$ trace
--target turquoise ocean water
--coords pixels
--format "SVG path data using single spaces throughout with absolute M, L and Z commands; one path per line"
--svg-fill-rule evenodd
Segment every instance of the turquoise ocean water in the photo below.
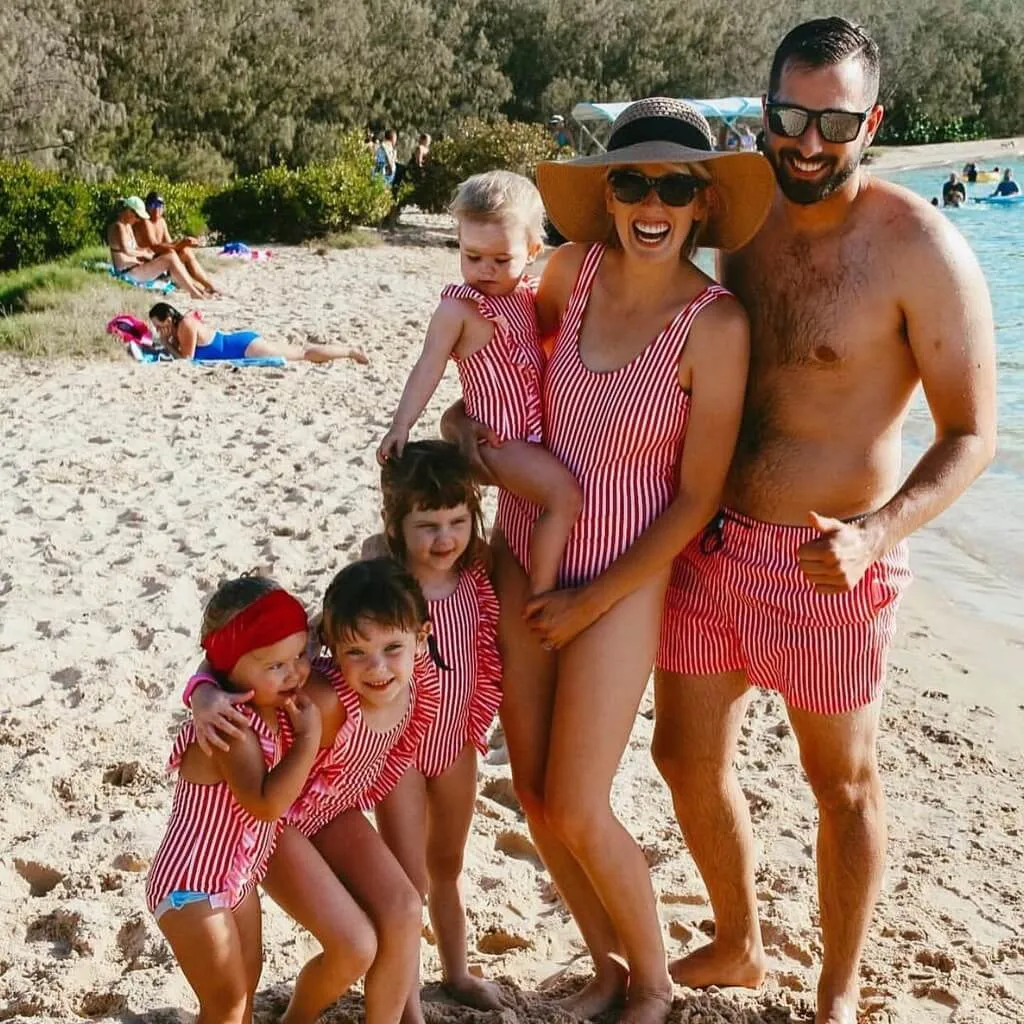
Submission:
M 1024 202 L 1003 207 L 969 202 L 961 208 L 942 211 L 967 239 L 979 259 L 991 291 L 996 327 L 999 422 L 999 451 L 993 466 L 952 509 L 914 539 L 913 547 L 922 556 L 915 559 L 915 571 L 941 585 L 954 601 L 1011 625 L 1024 626 Z M 931 423 L 923 397 L 919 392 L 907 423 L 904 462 L 908 468 L 931 440 Z M 927 199 L 941 194 L 941 185 L 953 167 L 934 167 L 885 175 Z M 969 197 L 989 195 L 996 186 L 989 183 L 968 186 Z M 1024 176 L 1024 165 L 1010 164 L 1018 181 Z

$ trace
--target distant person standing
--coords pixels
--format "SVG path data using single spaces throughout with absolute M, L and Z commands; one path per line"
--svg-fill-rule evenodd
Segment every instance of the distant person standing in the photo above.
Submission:
M 149 219 L 137 219 L 132 229 L 138 245 L 159 255 L 176 252 L 191 277 L 211 296 L 221 294 L 219 290 L 205 273 L 199 263 L 194 251 L 195 247 L 199 245 L 199 240 L 191 235 L 174 240 L 164 215 L 165 199 L 154 191 L 146 196 L 144 202 Z
M 425 166 L 429 157 L 430 148 L 432 140 L 430 134 L 422 133 L 419 137 L 416 145 L 413 150 L 408 166 L 411 169 L 422 170 Z
M 756 137 L 747 124 L 742 124 L 739 129 L 739 149 L 745 152 L 752 151 L 756 151 L 758 147 Z
M 958 206 L 966 201 L 966 189 L 964 183 L 960 180 L 955 172 L 951 172 L 947 181 L 943 183 L 942 192 L 943 206 Z
M 383 175 L 386 182 L 390 185 L 394 184 L 395 179 L 398 168 L 397 155 L 397 144 L 398 134 L 395 129 L 388 129 L 376 150 L 374 172 Z
M 559 148 L 573 148 L 573 139 L 566 126 L 564 116 L 555 114 L 547 121 L 547 127 L 554 141 Z
M 1002 179 L 997 186 L 993 195 L 997 197 L 1007 197 L 1020 194 L 1020 188 L 1017 182 L 1013 180 L 1013 173 L 1011 168 L 1005 168 Z
M 977 180 L 978 170 L 976 164 L 971 161 L 964 166 L 963 173 L 968 183 L 974 184 Z

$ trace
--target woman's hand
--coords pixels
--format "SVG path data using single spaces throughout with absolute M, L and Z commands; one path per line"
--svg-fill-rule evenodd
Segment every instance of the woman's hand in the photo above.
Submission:
M 557 650 L 563 648 L 600 617 L 601 613 L 588 598 L 583 588 L 552 591 L 529 599 L 524 610 L 524 617 L 531 629 L 538 638 L 545 650 Z
M 236 704 L 244 703 L 253 697 L 252 691 L 228 694 L 211 682 L 199 685 L 193 693 L 190 702 L 197 742 L 203 752 L 209 756 L 215 748 L 225 751 L 229 749 L 231 740 L 240 738 L 251 728 L 249 719 L 235 708 Z
M 502 438 L 494 430 L 483 424 L 469 418 L 466 414 L 463 402 L 459 401 L 447 409 L 441 418 L 440 431 L 443 439 L 456 444 L 470 463 L 476 475 L 483 480 L 490 480 L 490 474 L 480 457 L 479 446 L 486 445 L 497 448 L 502 446 Z

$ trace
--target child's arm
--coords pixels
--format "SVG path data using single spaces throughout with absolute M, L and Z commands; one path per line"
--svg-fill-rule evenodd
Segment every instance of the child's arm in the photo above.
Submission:
M 410 431 L 431 398 L 443 376 L 446 364 L 461 336 L 466 316 L 465 306 L 459 299 L 442 299 L 430 321 L 423 350 L 408 379 L 390 428 L 377 449 L 377 460 L 382 464 L 393 456 L 401 456 Z
M 281 817 L 299 796 L 319 747 L 321 730 L 320 713 L 316 703 L 300 692 L 284 706 L 294 730 L 294 740 L 289 750 L 274 768 L 267 772 L 258 739 L 250 729 L 241 739 L 232 742 L 227 752 L 213 751 L 213 759 L 238 802 L 253 816 L 269 822 Z

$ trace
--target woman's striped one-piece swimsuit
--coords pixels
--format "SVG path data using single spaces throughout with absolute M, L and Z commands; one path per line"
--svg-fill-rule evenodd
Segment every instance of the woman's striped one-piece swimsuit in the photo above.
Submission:
M 560 570 L 560 586 L 572 587 L 590 580 L 614 562 L 671 502 L 678 490 L 678 468 L 688 420 L 689 396 L 678 384 L 678 363 L 693 322 L 705 307 L 728 291 L 712 284 L 686 305 L 656 337 L 627 364 L 613 371 L 593 372 L 583 364 L 579 350 L 579 336 L 590 293 L 606 247 L 595 244 L 584 259 L 546 369 L 543 388 L 545 445 L 576 477 L 583 492 L 583 510 L 569 538 Z M 499 493 L 497 521 L 510 549 L 528 572 L 530 533 L 538 508 L 503 489 Z
M 491 583 L 481 565 L 476 564 L 460 573 L 456 589 L 445 598 L 427 602 L 439 657 L 440 709 L 434 722 L 426 731 L 417 754 L 416 767 L 426 778 L 440 775 L 454 763 L 468 740 L 482 753 L 487 752 L 487 735 L 501 701 L 501 661 L 497 639 L 499 605 Z
M 487 425 L 507 441 L 513 439 L 541 443 L 542 425 L 540 390 L 544 359 L 539 341 L 536 314 L 536 278 L 523 278 L 512 293 L 502 296 L 487 296 L 469 285 L 450 285 L 443 290 L 441 297 L 468 300 L 476 303 L 479 314 L 494 324 L 493 336 L 489 343 L 464 359 L 455 358 L 467 414 L 472 418 Z
M 146 901 L 151 912 L 172 892 L 182 890 L 207 893 L 213 907 L 235 907 L 263 877 L 282 824 L 281 820 L 267 821 L 256 818 L 239 804 L 226 783 L 196 784 L 178 776 L 174 793 L 170 818 L 165 834 L 151 864 L 146 883 Z M 279 718 L 277 732 L 271 731 L 255 709 L 248 705 L 240 705 L 236 708 L 248 717 L 261 749 L 268 770 L 277 765 L 288 746 Z M 194 723 L 189 719 L 178 732 L 168 764 L 168 771 L 178 770 L 188 746 L 196 742 Z
M 356 809 L 369 810 L 387 796 L 414 762 L 424 734 L 438 713 L 439 699 L 438 670 L 429 653 L 425 651 L 417 656 L 405 716 L 389 730 L 378 732 L 367 725 L 361 711 L 358 695 L 352 690 L 329 658 L 316 659 L 312 666 L 330 682 L 344 708 L 346 717 L 331 746 L 318 752 L 303 791 L 285 816 L 285 823 L 311 837 L 340 814 Z M 284 727 L 290 735 L 290 724 Z

